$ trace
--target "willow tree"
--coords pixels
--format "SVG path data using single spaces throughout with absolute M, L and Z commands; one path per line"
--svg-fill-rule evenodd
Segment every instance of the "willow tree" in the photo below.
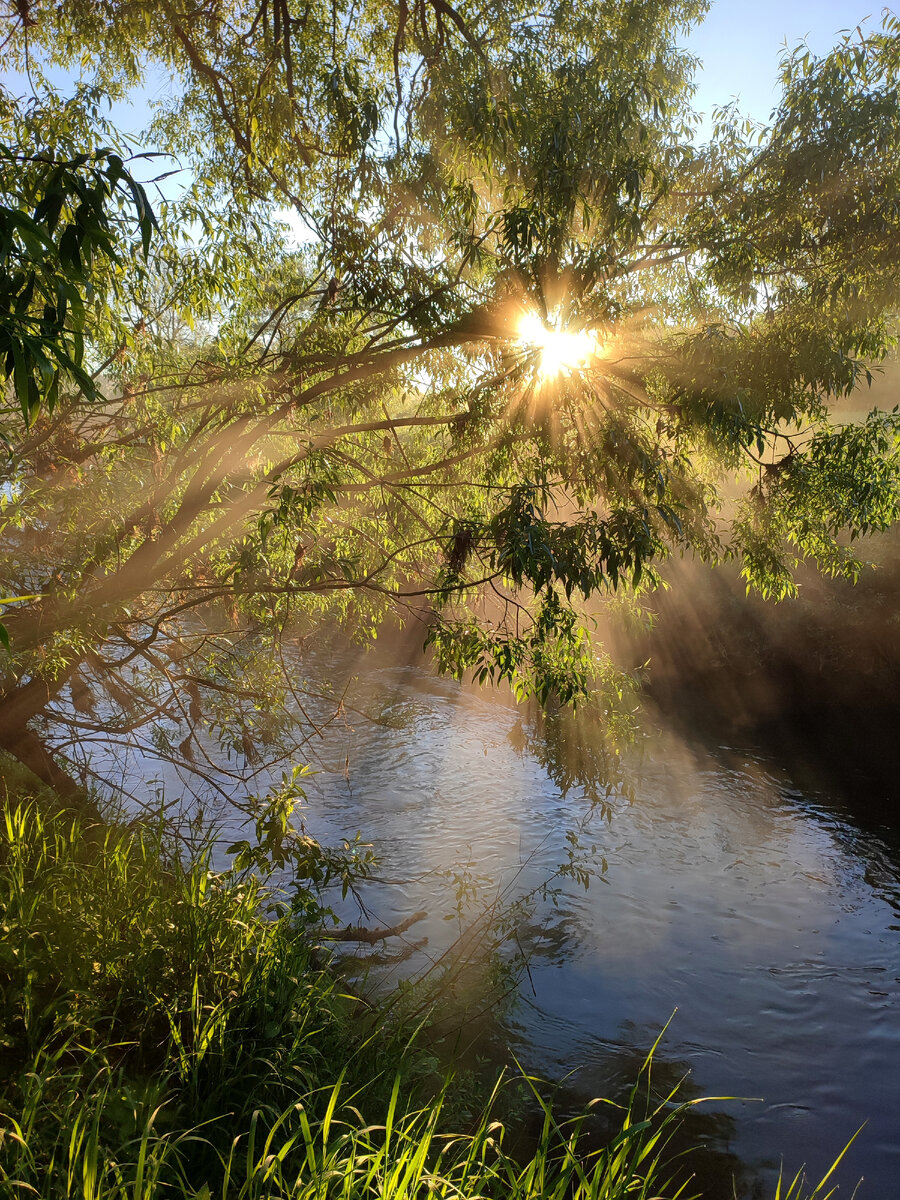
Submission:
M 174 81 L 142 144 L 166 155 L 186 186 L 154 201 L 158 227 L 143 258 L 135 225 L 118 223 L 117 253 L 88 266 L 85 338 L 99 396 L 61 362 L 53 412 L 31 397 L 23 424 L 13 371 L 1 430 L 9 448 L 2 498 L 1 595 L 38 597 L 10 607 L 0 703 L 0 743 L 60 783 L 58 768 L 35 740 L 66 755 L 81 741 L 151 736 L 157 752 L 203 772 L 211 732 L 249 760 L 286 739 L 305 708 L 278 656 L 283 631 L 343 623 L 364 641 L 388 618 L 416 625 L 442 671 L 509 682 L 519 697 L 594 706 L 601 720 L 617 721 L 609 663 L 592 636 L 593 617 L 610 595 L 652 586 L 668 553 L 738 558 L 749 585 L 779 599 L 792 595 L 795 566 L 810 558 L 828 572 L 856 576 L 855 537 L 895 521 L 900 494 L 897 411 L 842 425 L 831 416 L 834 401 L 864 384 L 894 343 L 900 241 L 900 33 L 893 21 L 816 59 L 801 50 L 783 60 L 781 102 L 765 127 L 723 109 L 708 143 L 699 144 L 691 104 L 693 59 L 678 46 L 703 0 L 549 0 L 547 4 L 287 0 L 9 3 L 6 52 L 28 62 L 40 96 L 28 104 L 3 94 L 1 141 L 20 151 L 30 140 L 58 157 L 127 148 L 103 122 L 97 99 Z M 60 63 L 91 76 L 73 100 L 40 89 L 40 72 Z M 5 181 L 4 204 L 23 206 L 22 190 Z M 67 198 L 59 220 L 74 220 L 77 202 Z

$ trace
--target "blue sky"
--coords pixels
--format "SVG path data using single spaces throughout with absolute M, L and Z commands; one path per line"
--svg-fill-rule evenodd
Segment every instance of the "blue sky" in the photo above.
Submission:
M 694 30 L 686 44 L 704 61 L 694 104 L 708 115 L 711 107 L 738 97 L 741 111 L 757 119 L 767 120 L 777 98 L 776 84 L 779 58 L 786 42 L 791 47 L 804 39 L 814 53 L 826 52 L 838 39 L 838 31 L 856 26 L 868 15 L 870 28 L 880 25 L 882 5 L 867 6 L 865 0 L 713 0 L 708 18 Z

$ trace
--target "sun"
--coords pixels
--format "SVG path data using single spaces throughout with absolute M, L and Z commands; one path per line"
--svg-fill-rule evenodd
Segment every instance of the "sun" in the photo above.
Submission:
M 554 320 L 545 321 L 536 312 L 530 311 L 523 314 L 517 325 L 517 337 L 526 348 L 539 350 L 538 374 L 542 380 L 549 380 L 567 372 L 585 367 L 601 353 L 601 347 L 597 332 L 585 329 L 574 330 L 563 328 Z

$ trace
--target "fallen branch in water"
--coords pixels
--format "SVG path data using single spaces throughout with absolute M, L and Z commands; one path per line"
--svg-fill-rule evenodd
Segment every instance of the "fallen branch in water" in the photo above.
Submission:
M 344 941 L 355 941 L 370 944 L 374 944 L 385 939 L 402 934 L 413 925 L 427 916 L 427 912 L 423 910 L 415 913 L 407 919 L 394 926 L 374 929 L 370 929 L 363 926 L 347 926 L 342 929 L 322 935 L 329 940 Z

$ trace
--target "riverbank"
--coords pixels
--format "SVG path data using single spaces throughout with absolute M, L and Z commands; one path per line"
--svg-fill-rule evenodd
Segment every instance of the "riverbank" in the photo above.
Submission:
M 532 1154 L 515 1159 L 495 1113 L 504 1106 L 499 1089 L 484 1095 L 480 1111 L 472 1111 L 473 1090 L 447 1079 L 425 1036 L 343 987 L 288 903 L 252 875 L 212 871 L 207 854 L 185 861 L 162 827 L 103 824 L 50 805 L 52 797 L 18 770 L 8 776 L 0 833 L 0 977 L 0 1197 L 129 1199 L 335 1196 L 576 1197 L 596 1199 L 691 1195 L 689 1162 L 667 1163 L 666 1143 L 681 1114 L 673 1094 L 648 1096 L 644 1071 L 612 1141 L 596 1150 L 589 1117 L 559 1125 L 549 1104 L 532 1094 L 545 1116 Z

